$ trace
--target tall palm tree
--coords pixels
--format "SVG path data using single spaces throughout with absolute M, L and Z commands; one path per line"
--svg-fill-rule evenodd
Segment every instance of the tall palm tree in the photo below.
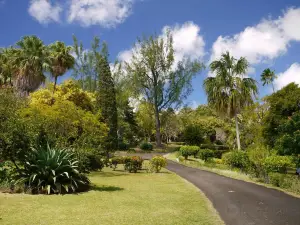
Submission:
M 261 81 L 263 82 L 263 86 L 267 85 L 272 84 L 273 92 L 274 94 L 275 90 L 274 85 L 274 81 L 277 77 L 274 70 L 273 72 L 272 70 L 268 68 L 264 70 L 261 75 Z
M 231 118 L 235 117 L 236 133 L 236 138 L 238 150 L 241 150 L 239 129 L 238 122 L 238 115 L 243 108 L 253 103 L 253 98 L 257 96 L 258 91 L 256 81 L 251 78 L 244 77 L 247 71 L 249 65 L 246 59 L 242 57 L 238 60 L 231 56 L 230 56 L 229 52 L 227 52 L 221 56 L 220 60 L 213 61 L 210 65 L 210 71 L 217 75 L 214 77 L 208 77 L 204 82 L 204 87 L 207 94 L 208 99 L 208 103 L 212 105 L 220 115 L 228 116 Z
M 56 88 L 57 82 L 58 77 L 64 75 L 67 71 L 73 67 L 75 63 L 75 59 L 74 58 L 71 54 L 72 48 L 71 46 L 67 46 L 62 42 L 57 41 L 49 46 L 49 60 L 48 69 L 54 79 L 54 84 L 53 95 L 54 93 Z
M 14 86 L 21 92 L 21 94 L 27 95 L 31 92 L 36 90 L 45 80 L 44 70 L 46 66 L 47 50 L 43 42 L 36 36 L 24 36 L 21 40 L 16 43 L 17 48 L 13 49 L 13 53 L 12 62 L 15 72 L 13 79 Z

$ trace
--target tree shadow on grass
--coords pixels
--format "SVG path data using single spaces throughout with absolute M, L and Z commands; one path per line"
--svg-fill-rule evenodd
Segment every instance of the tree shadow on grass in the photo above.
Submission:
M 123 176 L 127 176 L 128 174 L 124 171 L 118 170 L 120 171 L 116 170 L 114 171 L 116 172 L 101 172 L 94 174 L 88 176 L 93 177 L 114 177 Z
M 157 174 L 171 174 L 171 172 L 167 171 L 161 171 Z
M 95 191 L 104 192 L 108 192 L 121 191 L 125 189 L 123 188 L 122 188 L 115 186 L 108 186 L 102 185 L 104 186 L 92 186 L 90 190 Z

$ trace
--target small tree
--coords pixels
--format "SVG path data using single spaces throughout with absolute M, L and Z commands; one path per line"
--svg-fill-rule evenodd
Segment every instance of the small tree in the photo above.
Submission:
M 191 92 L 192 88 L 191 82 L 193 77 L 203 68 L 202 64 L 197 61 L 191 61 L 187 59 L 179 62 L 177 65 L 174 65 L 174 58 L 173 39 L 170 32 L 164 37 L 151 36 L 148 38 L 138 39 L 134 49 L 132 58 L 130 63 L 126 63 L 127 72 L 132 76 L 132 79 L 138 92 L 144 95 L 148 103 L 154 106 L 153 107 L 155 117 L 156 137 L 157 146 L 161 147 L 161 130 L 160 113 L 162 109 L 166 109 L 173 105 L 178 106 L 188 95 Z

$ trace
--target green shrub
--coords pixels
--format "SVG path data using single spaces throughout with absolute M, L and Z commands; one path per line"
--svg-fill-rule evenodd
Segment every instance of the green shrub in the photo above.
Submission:
M 3 183 L 9 181 L 11 179 L 14 172 L 14 165 L 9 161 L 0 161 L 0 183 Z
M 124 164 L 125 162 L 125 157 L 120 157 L 122 156 L 118 157 L 115 157 L 111 158 L 111 164 L 114 171 L 116 169 L 118 164 Z
M 284 174 L 276 173 L 269 173 L 269 183 L 277 187 L 281 187 L 284 182 L 284 176 L 285 176 Z
M 181 146 L 179 151 L 182 156 L 186 159 L 188 159 L 189 156 L 196 156 L 200 149 L 198 146 L 191 146 L 185 145 L 187 146 Z
M 265 169 L 268 173 L 273 172 L 283 173 L 287 173 L 287 171 L 288 167 L 292 166 L 292 161 L 290 157 L 286 156 L 283 156 L 273 155 L 266 158 L 265 159 L 263 163 L 263 165 Z
M 85 173 L 89 173 L 91 171 L 96 171 L 100 170 L 100 171 L 104 168 L 105 164 L 105 159 L 104 155 L 101 155 L 99 151 L 88 149 L 77 149 L 73 152 L 75 152 L 76 157 L 78 160 L 78 168 L 79 172 Z
M 205 161 L 207 161 L 212 158 L 214 158 L 215 154 L 213 150 L 205 149 L 201 150 L 203 149 L 201 149 L 198 154 L 199 158 Z
M 252 175 L 255 177 L 264 179 L 265 182 L 267 182 L 267 173 L 264 166 L 264 160 L 270 155 L 270 151 L 264 146 L 254 146 L 250 148 L 247 151 L 249 157 L 250 163 L 249 171 L 251 175 Z
M 104 162 L 102 156 L 93 154 L 89 154 L 88 156 L 87 154 L 88 162 L 88 166 L 89 170 L 93 171 L 97 171 L 99 170 L 101 171 L 104 167 Z
M 137 171 L 142 169 L 143 159 L 141 157 L 137 156 L 133 156 L 131 157 L 125 157 L 124 160 L 124 164 L 125 170 L 129 171 L 131 173 L 136 173 Z
M 151 143 L 143 142 L 142 144 L 141 142 L 140 148 L 141 150 L 148 151 L 152 151 L 153 149 L 153 145 Z
M 123 142 L 119 142 L 118 145 L 118 150 L 123 151 L 125 151 L 129 150 L 129 145 L 128 144 Z
M 150 161 L 150 171 L 156 172 L 156 173 L 160 172 L 161 169 L 167 165 L 167 159 L 162 156 L 157 156 L 153 157 Z
M 233 151 L 223 154 L 222 159 L 225 164 L 233 168 L 238 168 L 244 170 L 242 171 L 246 171 L 248 168 L 250 164 L 250 161 L 248 156 L 246 152 L 242 151 Z
M 24 167 L 21 172 L 16 179 L 18 179 L 16 183 L 24 183 L 26 187 L 30 188 L 33 193 L 45 193 L 49 194 L 54 193 L 68 193 L 73 192 L 82 191 L 88 188 L 90 183 L 89 179 L 85 175 L 78 172 L 78 162 L 73 153 L 67 150 L 63 149 L 58 149 L 50 148 L 48 145 L 46 149 L 33 150 L 26 155 Z
M 295 175 L 291 175 L 278 173 L 269 173 L 269 183 L 277 187 L 279 187 L 298 194 L 300 193 L 300 181 L 299 177 Z

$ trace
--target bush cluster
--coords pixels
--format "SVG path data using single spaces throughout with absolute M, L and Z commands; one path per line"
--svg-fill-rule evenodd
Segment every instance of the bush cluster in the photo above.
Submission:
M 150 161 L 150 171 L 155 172 L 157 173 L 161 171 L 161 169 L 167 165 L 167 161 L 165 157 L 161 156 L 157 156 L 153 157 Z
M 78 160 L 78 169 L 79 171 L 84 173 L 88 173 L 91 171 L 100 171 L 104 168 L 105 164 L 105 156 L 100 154 L 100 153 L 95 150 L 87 149 L 79 149 L 75 150 L 75 152 L 76 155 Z
M 143 159 L 139 156 L 134 156 L 130 157 L 125 157 L 124 162 L 124 166 L 125 170 L 126 170 L 131 173 L 136 173 L 137 171 L 142 169 Z
M 205 161 L 207 161 L 212 158 L 215 158 L 215 154 L 214 150 L 204 149 L 202 151 L 202 149 L 198 152 L 197 156 L 201 159 Z
M 189 156 L 193 156 L 195 157 L 199 151 L 201 149 L 197 146 L 191 146 L 187 145 L 185 146 L 181 146 L 179 151 L 182 156 L 186 159 L 188 159 Z
M 153 145 L 152 144 L 147 142 L 144 142 L 140 144 L 140 149 L 146 151 L 152 151 L 153 149 Z
M 130 173 L 132 172 L 136 173 L 137 171 L 142 169 L 143 160 L 142 157 L 138 156 L 119 156 L 111 158 L 111 165 L 114 170 L 116 169 L 118 164 L 122 164 L 124 165 L 124 169 L 130 172 Z
M 223 162 L 227 165 L 233 168 L 238 168 L 244 171 L 247 171 L 248 167 L 249 169 L 250 162 L 249 158 L 246 152 L 242 151 L 233 151 L 223 154 L 222 159 Z

